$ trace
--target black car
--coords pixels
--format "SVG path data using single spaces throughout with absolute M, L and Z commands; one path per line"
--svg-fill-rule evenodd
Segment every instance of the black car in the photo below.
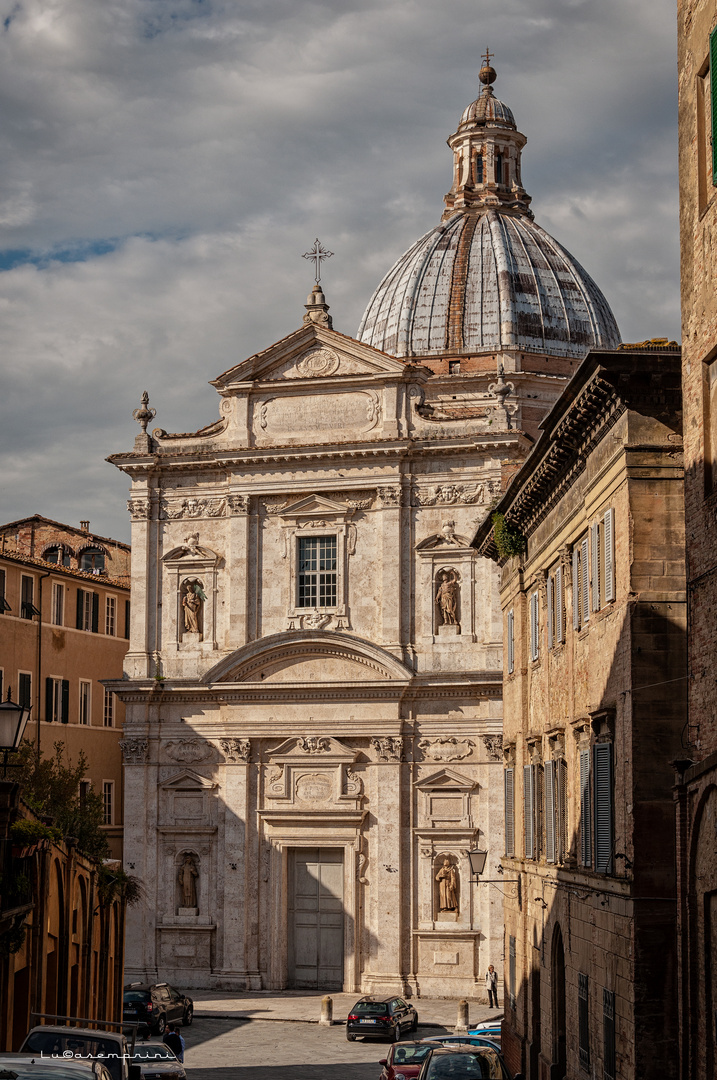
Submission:
M 510 1074 L 505 1065 L 500 1054 L 494 1047 L 457 1044 L 447 1045 L 435 1044 L 428 1055 L 424 1058 L 418 1075 L 418 1080 L 498 1080 L 511 1080 Z M 517 1074 L 513 1080 L 523 1080 L 522 1074 Z
M 358 1035 L 387 1037 L 392 1041 L 396 1041 L 403 1031 L 416 1031 L 418 1024 L 418 1016 L 416 1010 L 399 997 L 376 998 L 372 997 L 362 997 L 351 1010 L 347 1019 L 346 1036 L 349 1041 L 353 1041 Z
M 168 1025 L 174 1023 L 191 1024 L 193 1017 L 193 999 L 181 994 L 167 983 L 150 984 L 132 983 L 125 986 L 123 997 L 123 1021 L 145 1024 L 150 1031 L 159 1035 L 163 1035 Z

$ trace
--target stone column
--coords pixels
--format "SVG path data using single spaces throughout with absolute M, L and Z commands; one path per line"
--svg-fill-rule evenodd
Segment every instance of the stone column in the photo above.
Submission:
M 124 669 L 130 678 L 146 678 L 152 674 L 150 652 L 153 647 L 150 643 L 150 616 L 153 596 L 151 568 L 153 498 L 153 493 L 147 479 L 133 482 L 131 497 L 128 502 L 128 509 L 131 515 L 131 578 L 133 583 L 145 582 L 145 586 L 133 591 L 131 601 L 130 638 L 129 650 L 125 656 Z
M 217 907 L 216 918 L 222 925 L 223 942 L 222 975 L 232 980 L 232 984 L 243 988 L 246 970 L 247 878 L 250 873 L 246 857 L 246 845 L 247 823 L 249 819 L 248 784 L 250 766 L 247 761 L 227 762 L 224 769 L 225 779 L 223 795 L 225 807 L 223 844 L 220 848 L 222 865 L 218 868 L 219 876 L 225 883 Z
M 158 881 L 157 870 L 160 859 L 157 828 L 158 768 L 156 763 L 149 763 L 149 743 L 146 724 L 132 723 L 140 719 L 148 706 L 143 702 L 128 705 L 123 748 L 125 759 L 124 795 L 125 801 L 124 832 L 124 867 L 127 872 L 139 878 L 143 887 L 143 897 L 138 905 L 128 908 L 126 917 L 125 980 L 137 979 L 155 981 L 158 976 L 158 959 L 156 955 L 156 923 L 163 913 L 158 911 Z
M 399 758 L 402 739 L 396 737 L 376 739 L 378 759 L 371 768 L 371 810 L 376 822 L 371 831 L 370 865 L 372 869 L 370 880 L 371 885 L 370 916 L 368 922 L 370 958 L 361 988 L 369 992 L 403 993 L 404 985 L 401 957 L 403 924 L 402 888 L 407 883 L 401 843 L 401 808 L 402 766 Z
M 228 595 L 227 600 L 228 638 L 220 646 L 235 649 L 247 644 L 249 638 L 247 618 L 248 614 L 249 569 L 248 562 L 250 513 L 250 497 L 245 495 L 230 494 L 227 499 L 229 518 L 227 533 L 228 549 L 226 557 L 228 565 L 232 567 L 232 573 L 226 577 Z
M 377 493 L 381 511 L 380 546 L 380 561 L 382 577 L 381 624 L 381 644 L 395 652 L 400 653 L 402 601 L 397 602 L 397 593 L 401 596 L 402 592 L 401 495 L 402 495 L 400 483 L 393 483 L 384 487 L 379 487 Z

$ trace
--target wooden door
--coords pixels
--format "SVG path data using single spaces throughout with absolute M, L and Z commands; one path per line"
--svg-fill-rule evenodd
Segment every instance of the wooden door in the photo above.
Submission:
M 310 849 L 295 849 L 290 853 L 289 880 L 289 933 L 288 982 L 290 987 L 317 989 L 341 989 L 343 985 L 343 948 L 344 926 L 343 903 L 343 849 L 314 848 Z

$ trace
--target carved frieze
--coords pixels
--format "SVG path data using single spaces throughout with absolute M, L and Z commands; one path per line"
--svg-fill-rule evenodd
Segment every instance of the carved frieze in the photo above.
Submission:
M 363 792 L 363 782 L 358 774 L 348 766 L 345 775 L 346 777 L 344 787 L 344 794 L 353 797 L 360 797 Z
M 227 507 L 230 515 L 245 515 L 249 513 L 249 497 L 245 495 L 230 495 L 227 499 Z
M 178 762 L 189 763 L 204 761 L 213 755 L 213 746 L 205 740 L 197 738 L 186 738 L 188 739 L 170 740 L 165 744 L 164 749 L 167 756 L 171 759 Z
M 389 761 L 402 761 L 403 741 L 401 737 L 375 737 L 371 739 L 371 744 L 380 760 Z
M 377 498 L 378 502 L 381 507 L 397 507 L 401 505 L 401 498 L 402 490 L 400 485 L 389 485 L 377 489 Z
M 119 744 L 126 764 L 142 764 L 147 761 L 148 751 L 148 739 L 128 738 L 121 740 Z
M 326 347 L 321 347 L 309 351 L 296 365 L 295 372 L 297 376 L 302 378 L 323 377 L 332 375 L 339 369 L 339 358 L 334 351 Z M 284 377 L 290 378 L 295 373 L 290 371 L 285 373 Z
M 435 485 L 429 488 L 420 488 L 416 490 L 414 498 L 414 505 L 424 506 L 439 505 L 473 504 L 488 502 L 498 490 L 498 482 L 490 480 L 479 484 L 451 484 Z
M 223 738 L 218 741 L 226 762 L 232 764 L 245 763 L 249 762 L 251 754 L 251 741 L 248 739 L 232 738 Z
M 195 519 L 207 517 L 217 518 L 225 515 L 227 500 L 223 498 L 200 498 L 190 497 L 179 501 L 162 499 L 160 506 L 160 518 L 167 520 L 186 519 Z
M 280 765 L 274 767 L 267 777 L 267 782 L 268 792 L 270 796 L 275 796 L 280 797 L 285 795 L 285 789 L 284 766 Z
M 141 499 L 135 498 L 127 501 L 127 509 L 131 516 L 132 521 L 149 519 L 151 515 L 151 504 L 149 499 Z
M 297 749 L 307 754 L 321 754 L 330 752 L 331 746 L 329 739 L 316 736 L 301 737 L 297 740 L 296 745 Z
M 500 761 L 502 758 L 502 752 L 503 742 L 502 735 L 487 735 L 482 737 L 488 754 L 491 760 Z
M 447 737 L 434 740 L 425 738 L 420 740 L 418 745 L 425 757 L 437 761 L 447 761 L 460 760 L 470 755 L 476 743 L 469 739 L 458 739 L 454 737 Z

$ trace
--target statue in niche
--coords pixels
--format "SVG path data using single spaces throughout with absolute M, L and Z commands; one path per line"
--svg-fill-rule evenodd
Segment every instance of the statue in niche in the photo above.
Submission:
M 192 855 L 188 852 L 183 855 L 183 862 L 178 871 L 177 879 L 180 886 L 181 900 L 181 906 L 185 908 L 197 908 L 197 880 L 199 876 L 195 861 Z
M 453 570 L 441 570 L 438 575 L 439 585 L 435 598 L 441 619 L 441 625 L 458 625 L 458 608 L 460 592 L 457 572 Z
M 202 627 L 203 603 L 207 598 L 203 590 L 201 582 L 197 580 L 187 581 L 183 584 L 181 600 L 183 620 L 183 629 L 185 633 L 202 634 Z
M 443 861 L 443 865 L 436 876 L 436 880 L 439 884 L 439 911 L 444 911 L 455 912 L 458 908 L 458 885 L 457 872 L 455 867 L 446 856 Z

